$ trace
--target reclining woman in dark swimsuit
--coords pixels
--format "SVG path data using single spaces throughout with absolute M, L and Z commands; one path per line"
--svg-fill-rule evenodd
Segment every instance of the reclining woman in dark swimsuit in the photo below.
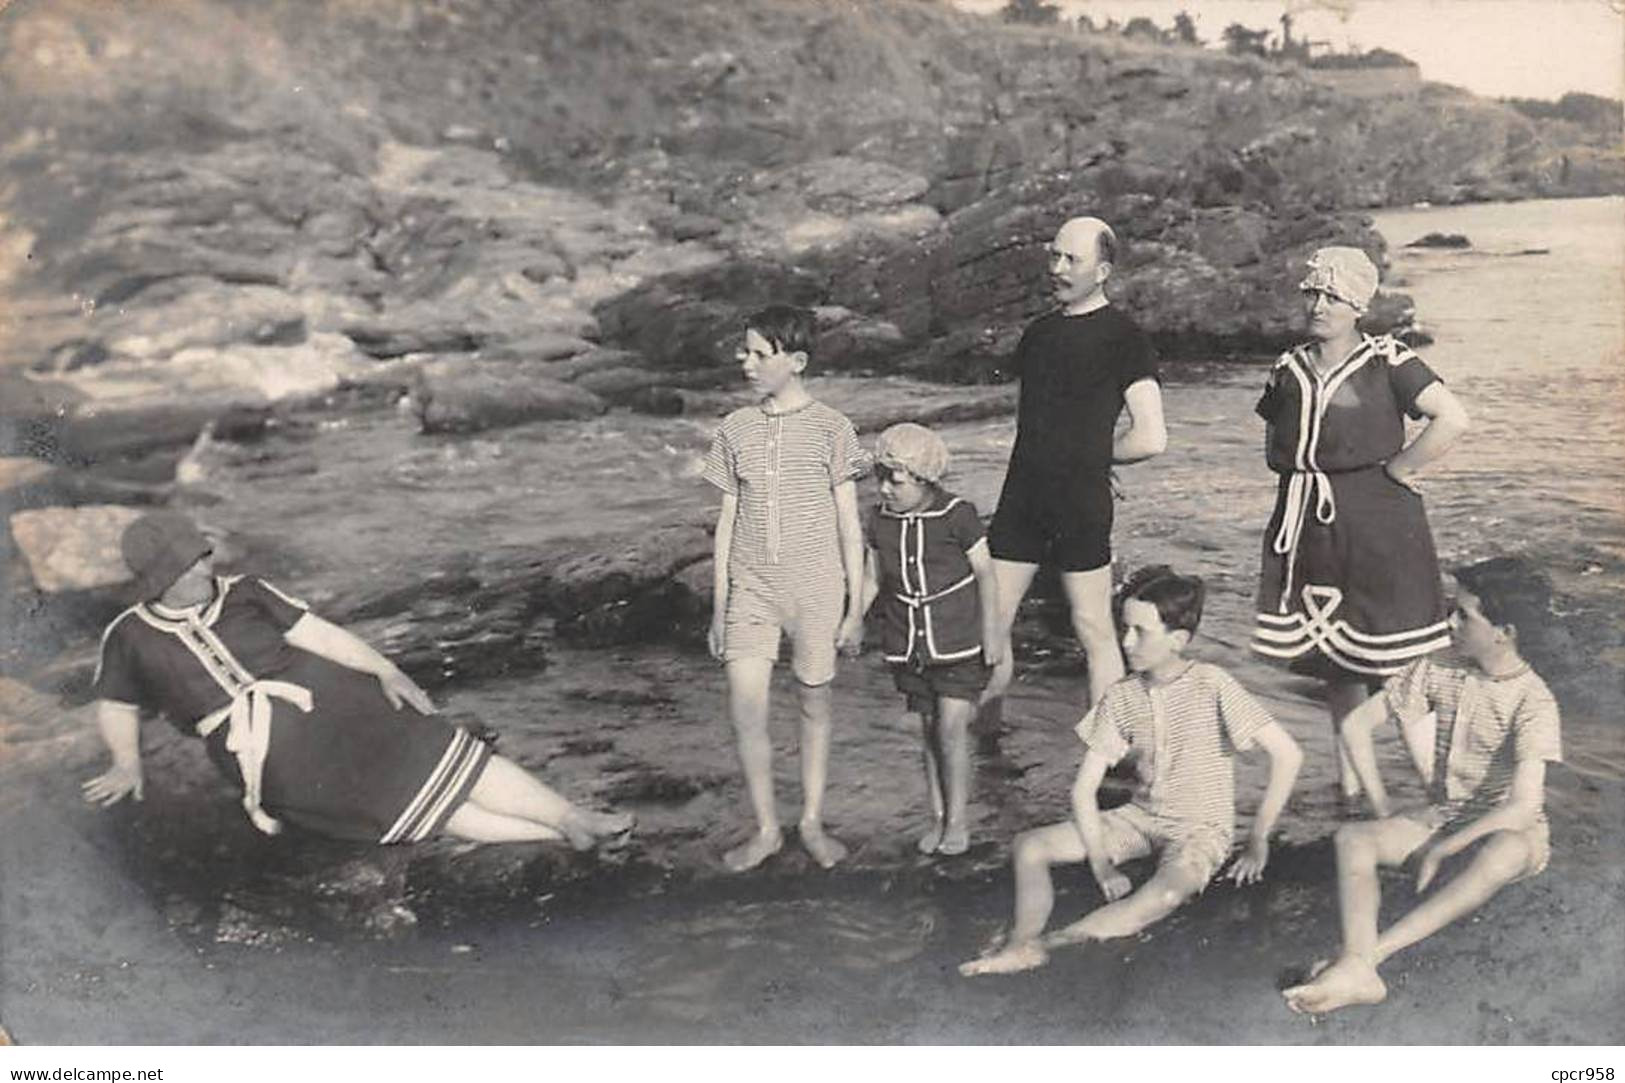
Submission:
M 98 725 L 114 760 L 110 769 L 82 785 L 85 799 L 106 806 L 143 791 L 138 732 L 140 710 L 160 711 L 183 731 L 201 736 L 214 763 L 243 789 L 243 807 L 259 829 L 276 834 L 284 821 L 333 837 L 387 843 L 419 841 L 439 833 L 482 842 L 566 839 L 579 850 L 632 829 L 633 816 L 583 810 L 463 729 L 436 718 L 430 697 L 388 660 L 355 636 L 309 612 L 304 604 L 255 577 L 214 575 L 211 543 L 184 515 L 156 511 L 130 525 L 121 544 L 143 600 L 117 617 L 104 633 L 94 685 Z

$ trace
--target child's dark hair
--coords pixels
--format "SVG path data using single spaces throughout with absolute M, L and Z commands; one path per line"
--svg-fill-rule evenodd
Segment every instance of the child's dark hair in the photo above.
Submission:
M 1166 565 L 1153 565 L 1141 568 L 1130 575 L 1119 592 L 1116 609 L 1120 620 L 1123 603 L 1129 600 L 1138 600 L 1154 605 L 1165 628 L 1169 630 L 1184 630 L 1194 635 L 1200 621 L 1205 597 L 1205 583 L 1199 576 L 1178 574 Z
M 745 321 L 746 328 L 755 331 L 783 353 L 801 352 L 811 359 L 815 332 L 815 316 L 809 309 L 785 304 L 773 304 L 751 315 Z
M 1485 618 L 1498 627 L 1511 625 L 1522 635 L 1535 634 L 1551 617 L 1552 586 L 1550 580 L 1543 570 L 1521 557 L 1506 556 L 1493 558 L 1455 569 L 1452 573 L 1458 584 L 1478 598 L 1480 609 Z

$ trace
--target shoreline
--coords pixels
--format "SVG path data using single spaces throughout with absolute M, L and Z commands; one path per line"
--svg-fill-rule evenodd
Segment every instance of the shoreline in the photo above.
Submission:
M 178 933 L 150 893 L 153 885 L 117 861 L 119 829 L 64 804 L 77 796 L 36 780 L 3 843 L 8 859 L 49 850 L 41 874 L 6 892 L 7 965 L 0 979 L 5 1024 L 17 1043 L 166 1044 L 289 1043 L 696 1043 L 1617 1044 L 1625 953 L 1612 920 L 1625 872 L 1600 859 L 1609 839 L 1555 816 L 1553 866 L 1534 881 L 1505 890 L 1474 919 L 1446 930 L 1386 965 L 1387 1003 L 1316 1019 L 1292 1015 L 1277 994 L 1281 983 L 1336 942 L 1331 860 L 1325 841 L 1277 848 L 1263 883 L 1246 889 L 1221 883 L 1136 939 L 1059 950 L 1044 969 L 1008 978 L 962 979 L 953 968 L 1005 920 L 1011 892 L 1007 870 L 923 859 L 823 873 L 780 858 L 756 875 L 645 879 L 646 890 L 623 895 L 627 883 L 650 875 L 635 862 L 549 892 L 539 905 L 484 911 L 383 938 L 199 940 Z M 1099 903 L 1084 865 L 1059 876 L 1057 920 Z M 1600 823 L 1619 822 L 1625 787 L 1612 779 L 1591 788 Z M 1405 876 L 1384 879 L 1387 914 L 1411 898 Z M 539 844 L 510 864 L 556 864 Z M 1588 780 L 1565 769 L 1553 789 L 1585 789 Z
M 850 861 L 825 873 L 794 844 L 753 874 L 725 874 L 718 857 L 748 826 L 712 666 L 669 647 L 568 652 L 549 673 L 462 689 L 443 705 L 454 720 L 478 703 L 507 718 L 498 745 L 582 802 L 634 807 L 641 823 L 627 844 L 601 855 L 573 853 L 561 845 L 473 846 L 446 841 L 385 848 L 255 832 L 198 747 L 160 722 L 147 727 L 147 801 L 100 812 L 81 803 L 77 788 L 102 755 L 83 715 L 42 721 L 0 771 L 0 860 L 31 873 L 0 892 L 0 1017 L 16 1042 L 336 1043 L 635 1042 L 1359 1044 L 1617 1044 L 1625 947 L 1613 930 L 1624 879 L 1609 826 L 1625 818 L 1625 781 L 1578 762 L 1548 773 L 1555 856 L 1550 870 L 1388 964 L 1389 1003 L 1314 1020 L 1290 1014 L 1276 992 L 1286 975 L 1335 947 L 1337 924 L 1328 837 L 1333 788 L 1299 785 L 1261 886 L 1219 884 L 1137 939 L 1057 952 L 1048 968 L 1016 978 L 961 979 L 954 970 L 1006 920 L 1011 894 L 1007 847 L 1017 831 L 1062 817 L 1075 760 L 1075 665 L 1041 661 L 1015 685 L 1016 723 L 975 748 L 974 847 L 964 858 L 922 859 L 913 848 L 925 805 L 915 735 L 898 726 L 896 696 L 872 655 L 842 674 L 829 797 L 830 828 L 854 850 Z M 797 802 L 786 688 L 775 689 L 781 812 Z M 1059 870 L 1057 922 L 1100 902 L 1083 865 Z M 1308 703 L 1286 719 L 1322 760 L 1325 724 Z M 1388 916 L 1412 898 L 1404 872 L 1384 878 Z M 1258 783 L 1246 758 L 1238 768 L 1238 807 L 1250 812 Z M 1396 800 L 1404 800 L 1405 780 L 1389 775 Z

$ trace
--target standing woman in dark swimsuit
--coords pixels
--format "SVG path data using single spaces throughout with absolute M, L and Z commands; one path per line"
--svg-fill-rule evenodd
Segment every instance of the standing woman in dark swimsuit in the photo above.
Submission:
M 113 759 L 110 769 L 83 784 L 85 799 L 106 806 L 143 792 L 138 730 L 141 709 L 160 712 L 182 731 L 201 737 L 214 764 L 242 790 L 244 809 L 258 829 L 274 835 L 285 821 L 332 837 L 386 843 L 419 841 L 441 832 L 481 842 L 566 839 L 579 850 L 631 829 L 632 816 L 583 810 L 464 730 L 433 717 L 433 702 L 409 677 L 359 638 L 307 611 L 304 603 L 251 576 L 215 576 L 211 544 L 183 514 L 155 511 L 129 525 L 121 542 L 125 561 L 135 574 L 142 601 L 116 618 L 104 633 L 94 685 L 97 723 Z
M 1377 289 L 1378 270 L 1361 249 L 1329 246 L 1313 254 L 1301 285 L 1312 339 L 1279 358 L 1256 410 L 1267 422 L 1266 459 L 1280 478 L 1275 510 L 1264 536 L 1253 650 L 1328 681 L 1327 704 L 1336 731 L 1341 795 L 1352 801 L 1360 788 L 1340 740 L 1341 722 L 1380 679 L 1450 642 L 1437 558 L 1421 497 L 1408 483 L 1413 474 L 1439 458 L 1469 427 L 1465 410 L 1436 374 L 1408 347 L 1390 336 L 1365 336 L 1355 327 Z M 1427 422 L 1411 443 L 1405 443 L 1405 416 Z

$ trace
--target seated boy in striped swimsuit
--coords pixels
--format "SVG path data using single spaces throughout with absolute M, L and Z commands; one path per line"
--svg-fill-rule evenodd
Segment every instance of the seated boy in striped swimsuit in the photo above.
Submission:
M 738 360 L 759 402 L 730 413 L 719 426 L 704 466 L 704 477 L 724 494 L 714 539 L 714 600 L 708 647 L 726 666 L 729 711 L 757 831 L 723 857 L 729 871 L 754 869 L 782 848 L 782 833 L 776 808 L 768 723 L 770 678 L 783 635 L 790 639 L 799 705 L 803 809 L 799 825 L 800 842 L 820 866 L 830 868 L 845 856 L 845 847 L 823 829 L 823 805 L 831 732 L 830 688 L 838 649 L 853 654 L 861 644 L 862 534 L 854 481 L 869 472 L 870 460 L 847 417 L 812 398 L 801 379 L 813 347 L 814 316 L 806 309 L 777 304 L 750 316 Z
M 959 968 L 965 976 L 1019 972 L 1044 964 L 1047 947 L 1133 935 L 1165 917 L 1204 888 L 1227 859 L 1234 836 L 1234 754 L 1259 744 L 1271 758 L 1269 779 L 1245 849 L 1231 867 L 1230 878 L 1239 884 L 1259 880 L 1269 858 L 1269 836 L 1293 786 L 1303 756 L 1295 741 L 1240 684 L 1218 667 L 1182 657 L 1199 621 L 1205 592 L 1202 580 L 1158 566 L 1139 570 L 1120 592 L 1122 643 L 1131 674 L 1113 685 L 1075 728 L 1086 748 L 1072 793 L 1073 819 L 1018 835 L 1013 854 L 1016 889 L 1014 924 L 1002 943 Z M 1108 904 L 1055 933 L 1040 937 L 1054 905 L 1050 866 L 1087 860 Z M 1130 803 L 1101 813 L 1096 797 L 1107 768 L 1128 757 L 1134 761 L 1141 781 Z M 1136 891 L 1117 863 L 1155 854 L 1159 864 L 1149 880 Z
M 1519 558 L 1499 558 L 1456 571 L 1457 591 L 1450 622 L 1454 651 L 1415 660 L 1348 716 L 1341 731 L 1347 752 L 1379 819 L 1345 824 L 1335 836 L 1343 944 L 1339 959 L 1313 967 L 1310 980 L 1282 992 L 1290 1009 L 1319 1014 L 1349 1005 L 1380 1003 L 1388 992 L 1376 968 L 1392 955 L 1477 909 L 1505 886 L 1543 872 L 1550 856 L 1549 829 L 1543 806 L 1546 763 L 1561 761 L 1559 711 L 1551 691 L 1520 655 L 1518 643 L 1550 609 L 1550 585 L 1542 573 Z M 1414 750 L 1429 785 L 1428 805 L 1393 813 L 1376 764 L 1371 731 L 1385 720 L 1425 723 L 1431 714 L 1433 742 Z M 1445 859 L 1473 850 L 1465 866 L 1386 930 L 1378 931 L 1380 892 L 1377 870 L 1414 862 L 1417 894 L 1428 891 Z

